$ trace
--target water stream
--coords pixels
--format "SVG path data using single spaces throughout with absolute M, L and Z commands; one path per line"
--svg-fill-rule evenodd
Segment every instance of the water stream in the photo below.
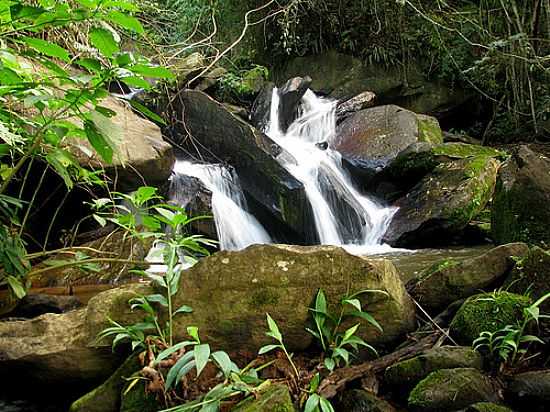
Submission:
M 316 96 L 312 91 L 308 90 L 301 101 L 298 118 L 291 124 L 286 133 L 282 132 L 279 126 L 280 101 L 278 89 L 274 88 L 269 123 L 265 131 L 268 136 L 284 149 L 277 159 L 280 164 L 302 183 L 312 208 L 315 224 L 310 230 L 315 231 L 321 244 L 342 246 L 355 254 L 381 253 L 390 250 L 389 246 L 380 243 L 396 209 L 383 206 L 374 200 L 360 193 L 353 185 L 351 178 L 343 167 L 340 154 L 329 147 L 336 134 L 336 103 Z M 271 237 L 253 215 L 248 212 L 245 198 L 235 173 L 220 165 L 199 164 L 186 161 L 176 161 L 172 186 L 183 176 L 191 176 L 199 179 L 212 193 L 212 207 L 221 250 L 240 250 L 252 244 L 272 243 Z

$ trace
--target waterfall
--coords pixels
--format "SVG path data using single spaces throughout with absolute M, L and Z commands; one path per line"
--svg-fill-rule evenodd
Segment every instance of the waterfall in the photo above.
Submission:
M 380 242 L 397 208 L 385 207 L 355 190 L 350 177 L 343 167 L 340 154 L 329 147 L 336 134 L 336 103 L 316 96 L 311 90 L 307 91 L 302 100 L 298 117 L 290 126 L 285 134 L 281 131 L 279 118 L 280 102 L 278 89 L 274 88 L 273 93 L 269 124 L 264 132 L 285 150 L 277 159 L 281 165 L 303 184 L 313 211 L 318 236 L 322 244 L 340 245 L 358 253 L 386 249 Z
M 200 180 L 206 188 L 212 192 L 212 210 L 221 250 L 240 250 L 252 244 L 263 244 L 272 243 L 271 238 L 255 217 L 248 213 L 244 195 L 236 177 L 230 170 L 220 165 L 206 164 L 200 164 L 178 160 L 173 169 L 175 174 L 172 179 L 177 179 L 181 175 L 194 177 Z

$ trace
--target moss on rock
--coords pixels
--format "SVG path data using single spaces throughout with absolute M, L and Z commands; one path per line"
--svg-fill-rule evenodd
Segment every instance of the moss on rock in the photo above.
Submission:
M 477 402 L 494 402 L 498 400 L 495 386 L 489 378 L 481 374 L 477 369 L 467 368 L 459 368 L 457 369 L 444 369 L 433 372 L 418 384 L 409 395 L 408 402 L 409 408 L 415 411 L 456 411 Z
M 530 297 L 502 291 L 500 292 L 486 293 L 473 296 L 466 300 L 454 317 L 450 325 L 450 334 L 461 344 L 469 345 L 484 331 L 494 332 L 508 325 L 515 325 L 522 317 L 523 309 L 531 303 Z
M 156 412 L 164 408 L 161 402 L 159 402 L 153 394 L 147 393 L 144 381 L 140 381 L 127 392 L 125 387 L 121 395 L 121 401 L 120 412 Z
M 419 139 L 420 142 L 426 142 L 434 145 L 443 143 L 443 134 L 438 121 L 434 117 L 423 115 L 417 114 L 417 118 Z
M 246 399 L 233 408 L 231 412 L 294 412 L 296 411 L 293 405 L 287 385 L 275 384 L 271 384 L 267 389 L 260 393 L 254 398 Z
M 494 403 L 488 402 L 479 402 L 469 406 L 464 412 L 513 412 L 513 410 L 506 406 Z

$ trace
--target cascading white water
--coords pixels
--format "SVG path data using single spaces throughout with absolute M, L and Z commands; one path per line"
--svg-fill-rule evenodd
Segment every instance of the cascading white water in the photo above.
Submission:
M 245 199 L 237 180 L 229 170 L 220 165 L 200 164 L 178 160 L 174 167 L 175 178 L 179 175 L 191 176 L 200 180 L 208 190 L 212 191 L 212 210 L 221 250 L 240 250 L 252 244 L 265 244 L 272 243 L 271 238 L 254 216 L 247 212 Z
M 266 134 L 285 150 L 276 160 L 303 184 L 313 211 L 317 233 L 322 244 L 341 245 L 357 253 L 377 251 L 385 248 L 380 242 L 396 210 L 390 207 L 384 207 L 360 193 L 354 188 L 350 178 L 343 167 L 340 154 L 329 147 L 336 134 L 336 103 L 329 100 L 317 97 L 312 91 L 308 90 L 302 100 L 298 119 L 291 124 L 286 133 L 281 132 L 279 116 L 280 102 L 278 89 L 274 88 L 272 98 L 270 119 Z M 319 147 L 326 142 L 327 148 Z

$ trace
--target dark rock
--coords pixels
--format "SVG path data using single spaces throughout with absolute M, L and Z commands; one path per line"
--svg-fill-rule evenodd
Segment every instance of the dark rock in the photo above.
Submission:
M 241 402 L 231 409 L 232 412 L 296 412 L 287 386 L 283 384 L 271 384 L 263 391 L 255 394 L 255 396 Z
M 280 67 L 273 70 L 273 74 L 276 81 L 280 82 L 292 77 L 310 75 L 313 79 L 311 90 L 339 99 L 352 97 L 366 90 L 374 92 L 381 104 L 396 104 L 419 113 L 426 113 L 441 118 L 449 117 L 459 112 L 464 116 L 464 112 L 473 114 L 474 110 L 473 105 L 467 105 L 474 93 L 460 88 L 455 84 L 451 85 L 441 81 L 428 80 L 423 69 L 413 61 L 408 62 L 408 70 L 404 70 L 400 67 L 388 67 L 383 64 L 366 64 L 359 59 L 330 50 L 320 54 L 294 58 L 286 62 Z
M 407 195 L 399 199 L 394 205 L 399 207 L 384 237 L 384 241 L 394 246 L 404 247 L 441 246 L 442 240 L 460 232 L 479 213 L 483 210 L 493 193 L 499 162 L 493 158 L 486 156 L 478 156 L 469 158 L 451 161 L 440 164 L 429 174 L 413 187 Z
M 525 257 L 518 259 L 512 272 L 505 282 L 504 286 L 508 291 L 523 294 L 529 294 L 533 300 L 537 300 L 548 293 L 550 293 L 550 252 L 544 250 L 536 246 L 531 248 Z M 550 299 L 543 302 L 539 307 L 542 312 L 550 312 Z
M 275 158 L 283 150 L 271 139 L 228 111 L 221 105 L 203 93 L 189 90 L 180 94 L 183 106 L 182 113 L 185 125 L 180 131 L 190 152 L 198 150 L 201 157 L 207 156 L 214 161 L 222 161 L 234 167 L 251 208 L 255 207 L 263 209 L 263 213 L 252 210 L 259 218 L 261 223 L 273 226 L 286 226 L 294 233 L 295 241 L 302 242 L 310 237 L 314 224 L 312 212 L 302 184 L 280 165 Z
M 494 332 L 503 328 L 508 325 L 514 325 L 523 318 L 523 309 L 530 305 L 531 301 L 529 297 L 502 291 L 498 292 L 479 294 L 468 298 L 457 312 L 450 325 L 450 334 L 459 344 L 470 345 L 483 331 Z
M 528 404 L 537 405 L 539 409 L 535 410 L 547 410 L 550 406 L 550 370 L 546 370 L 532 371 L 519 374 L 512 377 L 508 383 L 506 389 L 506 395 L 512 400 L 519 405 L 524 405 Z
M 286 132 L 288 128 L 297 117 L 299 104 L 302 98 L 311 84 L 312 80 L 308 75 L 304 77 L 296 77 L 289 80 L 279 90 L 279 95 L 280 99 L 279 106 L 279 113 L 280 127 L 282 132 Z
M 271 105 L 273 94 L 273 89 L 277 86 L 273 83 L 267 83 L 262 89 L 257 96 L 252 106 L 250 118 L 251 122 L 258 130 L 265 131 L 269 125 Z
M 550 246 L 550 210 L 548 206 L 550 202 L 550 158 L 532 150 L 527 146 L 521 146 L 503 166 L 499 174 L 492 206 L 492 234 L 497 243 L 506 243 L 516 241 L 521 241 Z
M 27 294 L 24 298 L 20 300 L 16 308 L 10 314 L 11 317 L 32 318 L 39 316 L 46 313 L 64 313 L 82 306 L 82 304 L 78 298 L 74 296 L 35 294 Z
M 338 126 L 335 139 L 331 146 L 336 150 L 341 153 L 344 159 L 356 168 L 364 169 L 373 176 L 388 165 L 401 152 L 413 143 L 426 142 L 433 144 L 442 144 L 442 136 L 437 120 L 408 111 L 397 106 L 390 105 L 375 107 L 357 112 L 346 119 Z
M 499 388 L 496 383 L 476 369 L 470 368 L 459 368 L 457 369 L 444 369 L 433 372 L 418 384 L 409 395 L 408 405 L 411 410 L 424 412 L 456 411 L 478 402 L 499 402 L 499 396 L 497 392 Z
M 433 372 L 440 369 L 467 368 L 473 368 L 481 370 L 483 365 L 483 360 L 480 354 L 469 347 L 462 347 L 445 346 L 428 350 L 413 358 L 399 362 L 386 369 L 384 376 L 384 381 L 393 387 L 405 390 L 409 390 L 419 382 Z
M 212 216 L 212 192 L 206 188 L 198 178 L 179 174 L 174 174 L 171 179 L 169 198 L 179 206 L 185 209 L 188 214 L 193 217 L 200 216 Z M 212 217 L 211 219 L 203 219 L 197 220 L 191 223 L 192 229 L 198 233 L 202 234 L 212 239 L 217 239 L 217 233 L 215 221 Z
M 352 389 L 354 390 L 348 390 L 343 393 L 336 409 L 339 412 L 396 412 L 397 410 L 390 403 L 383 399 L 378 397 L 372 393 L 364 390 Z
M 460 260 L 452 259 L 445 259 L 424 270 L 419 276 L 407 285 L 408 290 L 421 306 L 431 312 L 441 310 L 454 301 L 470 296 L 483 289 L 495 284 L 499 279 L 503 279 L 515 265 L 512 257 L 523 257 L 528 251 L 528 246 L 521 242 L 497 247 L 478 257 Z
M 341 123 L 343 120 L 356 112 L 366 109 L 375 105 L 376 96 L 373 92 L 367 91 L 355 96 L 349 99 L 345 99 L 337 103 L 336 109 L 337 123 Z

